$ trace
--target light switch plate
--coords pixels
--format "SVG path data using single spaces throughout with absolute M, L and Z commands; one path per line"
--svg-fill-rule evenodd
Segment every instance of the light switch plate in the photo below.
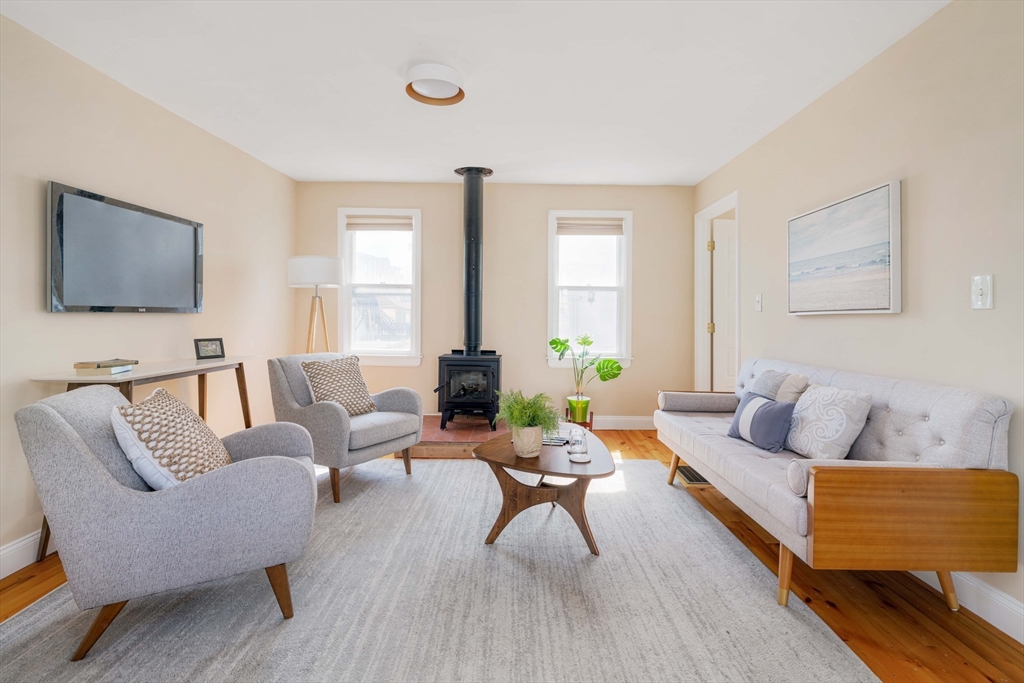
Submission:
M 993 309 L 993 277 L 990 273 L 989 275 L 977 275 L 972 277 L 971 288 L 971 305 L 972 309 Z
M 755 300 L 755 312 L 762 312 L 762 295 L 757 293 Z

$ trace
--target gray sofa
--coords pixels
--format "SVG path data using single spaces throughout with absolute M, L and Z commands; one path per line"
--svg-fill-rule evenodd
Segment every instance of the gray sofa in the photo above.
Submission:
M 370 395 L 378 411 L 352 417 L 338 402 L 313 402 L 301 363 L 305 360 L 329 360 L 341 358 L 342 354 L 320 353 L 299 355 L 270 359 L 268 365 L 275 418 L 279 422 L 291 422 L 303 426 L 313 438 L 315 464 L 329 467 L 334 502 L 340 502 L 340 468 L 357 465 L 389 454 L 402 452 L 406 474 L 411 474 L 410 448 L 420 442 L 423 412 L 422 399 L 415 390 L 404 388 L 394 388 Z
M 1009 401 L 973 391 L 767 359 L 747 359 L 739 374 L 735 395 L 662 391 L 654 420 L 659 439 L 675 452 L 668 481 L 672 485 L 680 460 L 686 462 L 780 542 L 779 603 L 787 604 L 793 554 L 817 569 L 937 570 L 950 609 L 958 608 L 949 571 L 1017 571 L 1018 478 L 1007 470 L 1007 432 L 1014 406 Z M 807 375 L 812 383 L 865 392 L 873 397 L 866 425 L 845 460 L 810 460 L 786 450 L 772 454 L 744 441 L 726 436 L 734 411 L 756 376 L 767 369 Z
M 16 411 L 15 420 L 27 460 L 76 603 L 82 610 L 103 606 L 72 660 L 82 659 L 128 600 L 259 569 L 265 569 L 285 619 L 293 615 L 285 563 L 299 559 L 311 537 L 316 493 L 310 436 L 296 425 L 271 424 L 251 428 L 221 439 L 233 463 L 165 490 L 153 491 L 135 471 L 116 439 L 111 422 L 111 409 L 128 402 L 115 388 L 101 385 L 82 388 L 44 400 Z

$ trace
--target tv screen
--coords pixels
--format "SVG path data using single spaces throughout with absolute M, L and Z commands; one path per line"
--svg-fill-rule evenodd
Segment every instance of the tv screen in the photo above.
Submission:
M 52 312 L 202 312 L 202 224 L 57 183 L 50 182 L 50 299 Z

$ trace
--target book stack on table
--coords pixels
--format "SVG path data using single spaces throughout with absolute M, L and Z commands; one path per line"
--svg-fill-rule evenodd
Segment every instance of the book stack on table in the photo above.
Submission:
M 116 359 L 107 359 L 109 360 L 78 362 L 74 364 L 74 368 L 79 376 L 93 376 L 114 375 L 129 371 L 140 362 L 138 360 Z

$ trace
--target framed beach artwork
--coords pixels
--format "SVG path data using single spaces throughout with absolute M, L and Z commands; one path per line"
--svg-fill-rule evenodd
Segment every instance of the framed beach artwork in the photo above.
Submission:
M 788 220 L 788 314 L 795 315 L 897 313 L 901 311 L 901 265 L 900 181 L 893 181 Z

